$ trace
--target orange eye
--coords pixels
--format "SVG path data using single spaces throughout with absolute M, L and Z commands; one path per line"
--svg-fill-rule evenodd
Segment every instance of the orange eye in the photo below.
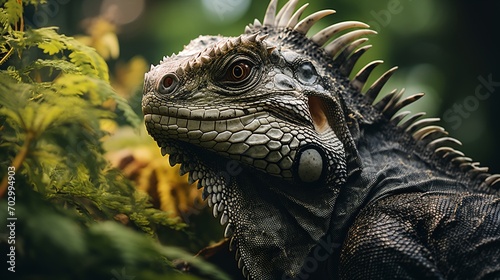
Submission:
M 240 62 L 236 62 L 230 66 L 225 76 L 226 80 L 235 82 L 239 82 L 243 81 L 250 76 L 251 70 L 251 66 L 248 62 L 244 61 L 246 62 L 238 61 Z
M 179 80 L 177 76 L 176 75 L 172 73 L 168 73 L 163 77 L 162 78 L 159 85 L 159 89 L 158 89 L 160 93 L 167 94 L 171 93 L 175 91 L 178 85 Z
M 174 82 L 173 78 L 172 77 L 168 77 L 168 76 L 164 78 L 163 81 L 163 86 L 166 88 L 170 88 Z

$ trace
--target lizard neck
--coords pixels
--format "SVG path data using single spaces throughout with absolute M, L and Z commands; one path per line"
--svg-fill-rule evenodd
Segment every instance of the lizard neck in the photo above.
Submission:
M 366 187 L 370 193 L 370 201 L 397 192 L 423 192 L 435 190 L 444 190 L 449 189 L 466 191 L 468 182 L 454 171 L 432 157 L 432 153 L 426 150 L 425 147 L 387 121 L 382 120 L 381 123 L 360 126 L 361 137 L 357 139 L 357 146 L 363 169 L 361 176 L 364 180 L 369 182 Z
M 446 159 L 441 162 L 432 157 L 433 153 L 425 149 L 425 145 L 423 145 L 385 118 L 381 117 L 368 120 L 366 118 L 350 127 L 355 142 L 361 169 L 357 172 L 351 173 L 346 182 L 345 187 L 340 189 L 339 194 L 336 200 L 332 218 L 328 238 L 335 244 L 342 244 L 348 229 L 361 209 L 370 203 L 387 196 L 408 192 L 428 192 L 467 191 L 471 181 L 446 165 Z M 332 253 L 334 263 L 340 252 Z

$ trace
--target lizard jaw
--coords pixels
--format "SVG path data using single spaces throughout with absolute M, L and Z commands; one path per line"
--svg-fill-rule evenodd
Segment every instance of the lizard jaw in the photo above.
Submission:
M 231 238 L 234 232 L 232 224 L 229 220 L 229 212 L 226 201 L 223 199 L 227 196 L 226 189 L 229 183 L 226 175 L 211 168 L 207 168 L 206 165 L 201 163 L 195 155 L 188 155 L 185 153 L 185 149 L 180 149 L 173 143 L 161 144 L 161 152 L 162 156 L 166 156 L 168 153 L 169 160 L 169 164 L 173 166 L 180 163 L 180 174 L 181 176 L 188 173 L 188 183 L 192 184 L 197 181 L 197 189 L 203 189 L 202 196 L 203 200 L 207 201 L 208 206 L 212 209 L 212 213 L 215 218 L 220 218 L 220 225 L 226 225 L 224 232 L 224 238 Z
M 231 212 L 228 205 L 231 200 L 229 190 L 230 178 L 223 172 L 218 171 L 217 167 L 208 168 L 206 164 L 201 163 L 196 154 L 188 154 L 190 150 L 180 148 L 175 142 L 169 143 L 164 142 L 160 145 L 162 157 L 168 155 L 169 163 L 172 166 L 180 163 L 180 169 L 179 171 L 181 176 L 188 173 L 188 183 L 192 184 L 197 181 L 197 189 L 203 189 L 202 195 L 202 199 L 206 201 L 208 205 L 212 210 L 213 217 L 219 219 L 221 225 L 226 225 L 223 235 L 224 238 L 229 239 L 229 250 L 234 252 L 237 265 L 245 277 L 250 280 L 249 271 L 242 257 L 237 245 L 235 230 L 232 219 L 230 215 Z

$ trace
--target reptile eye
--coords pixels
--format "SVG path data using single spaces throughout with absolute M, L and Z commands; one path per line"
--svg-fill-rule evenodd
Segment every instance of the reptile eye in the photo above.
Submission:
M 262 76 L 262 69 L 259 57 L 245 54 L 239 54 L 230 56 L 213 65 L 213 76 L 211 76 L 213 84 L 218 87 L 218 93 L 224 95 L 230 95 L 232 96 L 240 94 L 254 88 L 259 83 Z
M 236 82 L 240 82 L 243 81 L 249 77 L 252 69 L 253 64 L 252 66 L 248 61 L 238 61 L 234 63 L 228 68 L 228 69 L 224 77 L 226 81 Z
M 307 85 L 313 84 L 316 80 L 318 76 L 316 70 L 313 65 L 309 62 L 303 62 L 298 68 L 296 74 L 297 72 L 297 77 L 300 82 Z
M 159 87 L 159 92 L 165 94 L 172 93 L 177 88 L 178 82 L 179 81 L 177 76 L 176 75 L 172 73 L 168 73 L 161 79 Z

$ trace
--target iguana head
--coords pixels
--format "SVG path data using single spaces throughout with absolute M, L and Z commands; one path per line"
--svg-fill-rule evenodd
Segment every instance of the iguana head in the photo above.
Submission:
M 246 277 L 254 279 L 280 279 L 284 275 L 296 276 L 309 252 L 328 231 L 336 197 L 349 175 L 358 168 L 349 119 L 353 116 L 345 107 L 342 95 L 351 89 L 347 76 L 356 60 L 347 58 L 365 39 L 356 39 L 373 31 L 364 29 L 345 34 L 325 45 L 337 33 L 350 28 L 367 28 L 365 24 L 358 22 L 344 22 L 328 27 L 310 38 L 305 35 L 316 21 L 334 11 L 330 10 L 318 12 L 298 21 L 307 4 L 294 13 L 296 1 L 289 1 L 276 16 L 276 1 L 272 1 L 262 24 L 257 20 L 245 29 L 245 34 L 237 37 L 203 36 L 194 40 L 176 55 L 166 57 L 146 74 L 142 105 L 147 130 L 161 148 L 163 154 L 169 154 L 171 164 L 182 164 L 181 171 L 190 173 L 190 180 L 197 180 L 216 217 L 220 217 L 221 224 L 227 224 L 224 236 L 230 239 L 238 264 Z

